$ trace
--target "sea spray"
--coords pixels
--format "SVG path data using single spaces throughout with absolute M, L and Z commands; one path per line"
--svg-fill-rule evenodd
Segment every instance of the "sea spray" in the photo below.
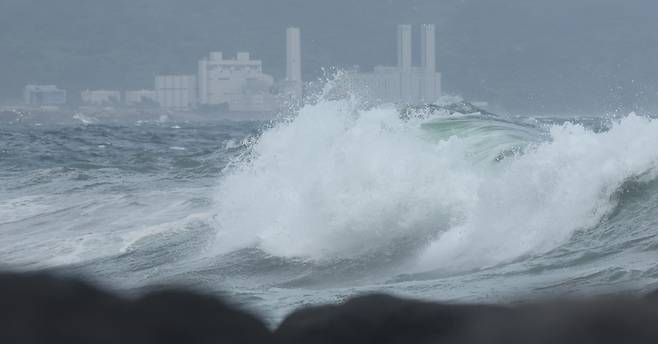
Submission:
M 302 108 L 298 116 L 265 131 L 250 149 L 248 157 L 225 173 L 218 187 L 215 216 L 217 235 L 212 251 L 220 254 L 247 247 L 257 248 L 271 255 L 319 262 L 389 254 L 402 249 L 418 271 L 478 269 L 549 251 L 568 241 L 575 231 L 593 228 L 615 205 L 612 195 L 626 180 L 655 169 L 658 161 L 658 151 L 646 147 L 658 147 L 658 122 L 634 114 L 622 119 L 606 132 L 596 133 L 575 124 L 530 129 L 504 120 L 459 115 L 403 122 L 393 105 L 362 109 L 352 100 L 327 100 Z
M 489 170 L 482 171 L 482 177 L 477 193 L 478 202 L 470 212 L 464 224 L 452 228 L 429 246 L 421 256 L 419 263 L 421 269 L 434 269 L 444 267 L 479 268 L 510 261 L 526 255 L 538 255 L 553 249 L 569 240 L 576 230 L 592 230 L 616 205 L 614 195 L 625 182 L 641 176 L 644 182 L 654 179 L 658 165 L 658 150 L 647 147 L 658 147 L 658 122 L 632 114 L 614 123 L 608 132 L 596 133 L 579 125 L 569 123 L 550 128 L 551 140 L 537 145 L 524 154 L 492 166 Z

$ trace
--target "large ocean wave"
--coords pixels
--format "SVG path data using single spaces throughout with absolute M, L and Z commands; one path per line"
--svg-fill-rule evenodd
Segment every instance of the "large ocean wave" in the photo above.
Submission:
M 365 107 L 353 99 L 319 99 L 289 118 L 269 124 L 252 122 L 93 124 L 68 125 L 24 123 L 0 128 L 0 266 L 20 270 L 49 268 L 70 274 L 80 274 L 128 291 L 159 283 L 179 283 L 229 293 L 233 299 L 253 305 L 275 318 L 302 304 L 332 302 L 358 293 L 380 291 L 420 298 L 493 302 L 524 295 L 617 289 L 630 291 L 655 288 L 658 284 L 658 120 L 634 114 L 612 119 L 597 117 L 513 117 L 471 112 L 468 105 L 400 110 L 392 106 Z
M 209 253 L 219 255 L 246 248 L 256 248 L 271 256 L 322 264 L 333 261 L 368 259 L 386 264 L 395 258 L 405 273 L 432 271 L 454 272 L 485 268 L 545 254 L 566 244 L 579 232 L 595 231 L 620 205 L 619 193 L 631 182 L 648 184 L 656 178 L 658 165 L 658 121 L 633 114 L 609 122 L 605 130 L 595 130 L 573 123 L 546 125 L 477 114 L 440 114 L 403 119 L 396 108 L 385 106 L 362 110 L 353 100 L 331 100 L 304 107 L 294 119 L 279 124 L 264 132 L 243 156 L 224 175 L 216 192 L 214 223 L 218 233 Z

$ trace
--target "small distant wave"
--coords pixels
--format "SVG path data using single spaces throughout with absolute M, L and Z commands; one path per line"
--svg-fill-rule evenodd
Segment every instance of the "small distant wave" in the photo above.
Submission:
M 81 113 L 77 113 L 73 115 L 73 119 L 77 120 L 84 124 L 94 124 L 99 123 L 99 120 L 97 118 L 87 115 L 85 115 Z

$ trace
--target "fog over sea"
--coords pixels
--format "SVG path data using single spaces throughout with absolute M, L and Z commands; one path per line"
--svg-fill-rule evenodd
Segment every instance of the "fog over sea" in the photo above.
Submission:
M 147 285 L 170 283 L 217 291 L 273 320 L 302 305 L 339 301 L 359 293 L 378 291 L 424 299 L 467 302 L 495 302 L 519 298 L 569 293 L 597 293 L 620 289 L 641 292 L 658 286 L 658 120 L 634 113 L 614 118 L 573 116 L 545 117 L 439 113 L 402 118 L 392 105 L 364 109 L 353 99 L 337 99 L 304 106 L 296 116 L 265 122 L 218 121 L 205 123 L 159 121 L 118 124 L 67 124 L 27 122 L 0 126 L 0 261 L 3 268 L 30 270 L 46 268 L 86 277 L 132 293 Z

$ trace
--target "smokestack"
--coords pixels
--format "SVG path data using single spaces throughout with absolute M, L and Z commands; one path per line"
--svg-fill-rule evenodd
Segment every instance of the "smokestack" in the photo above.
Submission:
M 398 25 L 397 30 L 397 43 L 398 65 L 398 69 L 400 73 L 400 99 L 403 101 L 408 103 L 413 102 L 412 91 L 412 83 L 411 79 L 412 71 L 412 25 Z
M 208 64 L 208 60 L 203 59 L 198 62 L 198 78 L 199 102 L 202 106 L 208 104 L 208 67 L 207 69 Z
M 398 59 L 398 68 L 402 71 L 406 72 L 411 70 L 412 62 L 412 29 L 411 25 L 398 25 L 397 41 Z
M 302 76 L 301 53 L 301 48 L 300 29 L 295 27 L 291 27 L 287 29 L 286 36 L 286 43 L 287 41 L 286 50 L 287 59 L 286 78 L 288 82 L 290 82 L 293 88 L 294 96 L 301 100 L 302 92 Z
M 436 44 L 435 25 L 431 24 L 424 24 L 421 28 L 421 66 L 426 72 L 431 73 L 436 73 Z
M 436 60 L 436 29 L 434 24 L 424 24 L 421 28 L 421 67 L 424 77 L 423 97 L 425 101 L 435 101 L 438 96 L 437 91 Z

